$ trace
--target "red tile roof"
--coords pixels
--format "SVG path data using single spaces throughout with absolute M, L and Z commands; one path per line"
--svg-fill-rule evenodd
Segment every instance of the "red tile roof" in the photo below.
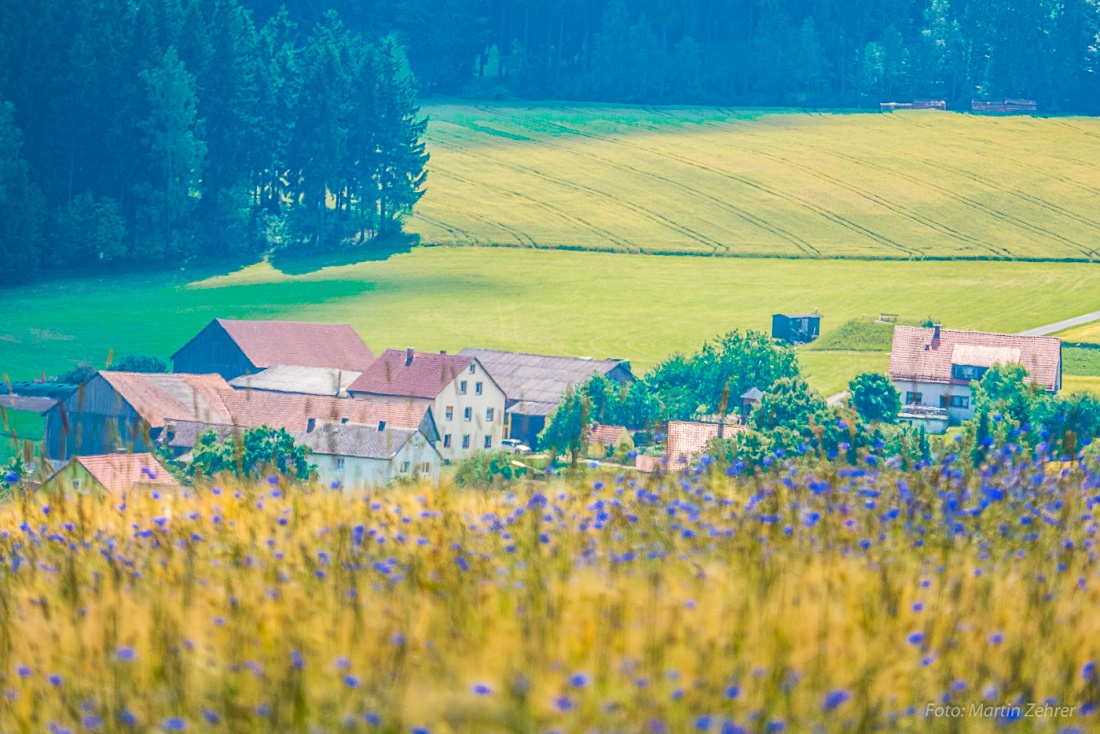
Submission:
M 590 442 L 602 445 L 608 446 L 617 444 L 623 434 L 627 429 L 623 426 L 593 424 L 590 431 Z
M 350 325 L 283 321 L 262 321 L 217 319 L 216 322 L 238 346 L 252 364 L 259 368 L 281 365 L 334 368 L 361 371 L 373 361 L 374 355 Z
M 416 352 L 411 363 L 407 364 L 407 350 L 386 350 L 349 388 L 349 393 L 359 393 L 433 399 L 458 376 L 466 372 L 475 359 L 469 356 Z
M 118 454 L 83 456 L 74 459 L 108 491 L 114 493 L 130 492 L 136 485 L 155 485 L 169 487 L 179 486 L 178 482 L 150 453 Z
M 220 391 L 232 391 L 229 385 L 220 375 L 166 374 L 101 371 L 99 375 L 153 428 L 163 427 L 166 420 L 173 419 L 181 420 L 186 419 L 213 422 L 226 417 L 227 413 L 220 396 Z
M 340 398 L 325 396 L 278 393 L 263 391 L 231 390 L 222 392 L 221 399 L 228 412 L 230 424 L 243 427 L 267 426 L 295 431 L 305 431 L 311 418 L 317 423 L 341 423 L 345 418 L 348 423 L 376 426 L 381 421 L 392 427 L 415 430 L 420 426 L 431 406 L 428 401 L 389 397 L 374 397 L 367 399 Z
M 988 367 L 995 363 L 1018 362 L 1026 368 L 1032 381 L 1040 385 L 1049 392 L 1056 392 L 1061 386 L 1061 340 L 1057 338 L 941 329 L 939 339 L 934 338 L 934 329 L 904 326 L 895 326 L 889 368 L 891 379 L 935 383 L 952 383 L 952 364 Z

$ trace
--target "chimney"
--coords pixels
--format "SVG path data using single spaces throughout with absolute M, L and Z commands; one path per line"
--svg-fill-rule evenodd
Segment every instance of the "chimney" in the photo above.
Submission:
M 309 433 L 313 432 L 315 428 L 315 418 L 308 418 L 306 432 Z
M 444 355 L 444 357 L 447 353 L 447 351 L 445 350 L 440 350 L 440 355 Z
M 380 432 L 384 431 L 386 427 L 386 425 L 385 421 L 379 421 L 378 428 Z
M 406 356 L 405 365 L 408 366 L 412 364 L 414 357 L 414 347 L 408 347 L 406 351 Z
M 935 323 L 933 326 L 934 330 L 933 339 L 939 341 L 941 334 L 941 324 Z

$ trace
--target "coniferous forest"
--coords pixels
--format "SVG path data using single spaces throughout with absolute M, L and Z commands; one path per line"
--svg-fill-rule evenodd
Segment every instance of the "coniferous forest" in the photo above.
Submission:
M 251 255 L 277 245 L 312 248 L 366 241 L 396 229 L 424 191 L 427 157 L 421 140 L 426 123 L 417 106 L 416 95 L 459 95 L 495 99 L 565 99 L 652 104 L 779 105 L 813 108 L 877 108 L 879 101 L 935 98 L 964 110 L 972 99 L 1034 98 L 1043 113 L 1096 113 L 1100 108 L 1098 41 L 1100 5 L 1093 0 L 546 0 L 90 0 L 43 0 L 0 5 L 0 263 L 0 281 L 23 282 L 42 269 L 154 266 L 212 257 Z

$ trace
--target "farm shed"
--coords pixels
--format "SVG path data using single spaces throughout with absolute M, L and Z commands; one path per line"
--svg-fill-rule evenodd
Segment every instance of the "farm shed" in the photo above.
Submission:
M 229 418 L 220 393 L 233 391 L 219 375 L 165 374 L 114 372 L 101 371 L 45 413 L 45 450 L 48 458 L 64 460 L 76 454 L 89 455 L 112 454 L 122 450 L 145 452 L 152 449 L 165 426 L 172 420 L 218 421 Z
M 691 460 L 705 451 L 707 443 L 716 438 L 729 438 L 744 430 L 743 426 L 728 419 L 725 423 L 713 422 L 683 421 L 669 421 L 667 429 L 667 447 L 668 469 L 673 470 L 685 468 Z
M 217 374 L 228 380 L 247 374 L 255 374 L 275 365 L 329 368 L 361 372 L 373 361 L 374 355 L 350 325 L 281 321 L 258 321 L 215 319 L 172 356 L 174 371 L 178 373 Z
M 616 453 L 624 454 L 635 448 L 635 443 L 629 430 L 625 426 L 604 425 L 596 423 L 591 426 L 589 437 L 589 457 L 594 458 L 602 458 L 608 455 L 609 450 Z
M 230 385 L 237 389 L 341 397 L 348 397 L 347 389 L 363 372 L 323 367 L 306 367 L 286 365 L 277 365 L 253 374 L 244 375 L 230 380 Z
M 627 384 L 635 381 L 628 362 L 615 359 L 596 360 L 583 358 L 552 356 L 473 348 L 465 348 L 459 354 L 476 357 L 503 390 L 506 397 L 506 436 L 520 440 L 531 448 L 537 448 L 539 434 L 545 427 L 546 418 L 555 410 L 567 390 L 587 382 L 593 375 L 600 374 L 615 382 Z
M 390 485 L 395 480 L 415 480 L 438 481 L 442 462 L 442 456 L 422 429 L 408 429 L 396 428 L 380 423 L 376 425 L 337 424 L 323 424 L 310 431 L 293 433 L 295 442 L 305 446 L 310 450 L 309 462 L 317 467 L 317 480 L 328 487 L 353 490 Z
M 1020 364 L 1028 370 L 1028 380 L 1042 387 L 1047 393 L 1056 394 L 1061 388 L 1062 379 L 1061 340 L 1053 337 L 1027 336 L 944 329 L 938 326 L 927 328 L 898 326 L 894 329 L 890 360 L 889 375 L 900 393 L 905 410 L 915 415 L 922 409 L 945 410 L 951 421 L 956 423 L 974 416 L 970 383 L 981 379 L 987 370 L 995 364 Z
M 348 389 L 353 398 L 388 397 L 424 401 L 432 407 L 438 433 L 442 436 L 440 452 L 446 461 L 458 460 L 478 451 L 500 449 L 504 428 L 505 395 L 478 360 L 473 356 L 418 352 L 410 348 L 404 350 L 387 350 Z
M 150 453 L 125 454 L 115 454 L 80 456 L 73 458 L 43 483 L 42 490 L 46 492 L 74 492 L 118 495 L 134 491 L 152 491 L 158 489 L 173 489 L 179 487 L 179 483 Z
M 820 324 L 822 317 L 818 312 L 806 314 L 775 314 L 772 318 L 772 337 L 793 344 L 808 343 L 817 339 L 820 334 Z

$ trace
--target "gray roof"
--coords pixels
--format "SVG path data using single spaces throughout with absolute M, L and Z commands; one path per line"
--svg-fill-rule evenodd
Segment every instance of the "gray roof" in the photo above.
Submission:
M 46 412 L 58 402 L 56 399 L 48 397 L 30 396 L 22 396 L 6 394 L 0 394 L 0 406 L 7 409 L 33 412 L 41 414 Z
M 348 388 L 363 372 L 331 368 L 276 365 L 252 375 L 245 375 L 229 381 L 233 388 L 259 390 L 274 392 L 346 397 Z
M 764 393 L 756 387 L 752 387 L 747 391 L 740 396 L 742 400 L 754 400 L 759 401 L 763 397 Z
M 388 428 L 379 431 L 378 426 L 368 426 L 356 424 L 323 424 L 311 432 L 296 432 L 292 434 L 296 443 L 306 446 L 314 453 L 319 454 L 387 460 L 393 458 L 414 434 L 416 430 Z
M 238 434 L 242 434 L 247 428 L 230 425 L 210 424 L 199 421 L 170 421 L 166 438 L 168 446 L 175 449 L 189 450 L 193 449 L 200 435 L 212 430 L 216 435 L 219 442 L 227 441 Z
M 535 405 L 521 412 L 528 415 L 545 415 L 552 411 L 569 387 L 585 383 L 594 374 L 607 374 L 620 367 L 633 379 L 626 364 L 618 360 L 597 360 L 581 358 L 540 355 L 475 348 L 467 348 L 460 351 L 461 355 L 475 357 L 504 392 L 509 402 L 517 401 L 526 404 L 548 404 L 552 407 L 548 410 Z M 519 412 L 516 406 L 510 406 L 510 412 Z
M 515 403 L 506 409 L 506 413 L 533 416 L 549 416 L 557 407 L 559 402 L 537 401 L 528 401 L 522 400 Z

